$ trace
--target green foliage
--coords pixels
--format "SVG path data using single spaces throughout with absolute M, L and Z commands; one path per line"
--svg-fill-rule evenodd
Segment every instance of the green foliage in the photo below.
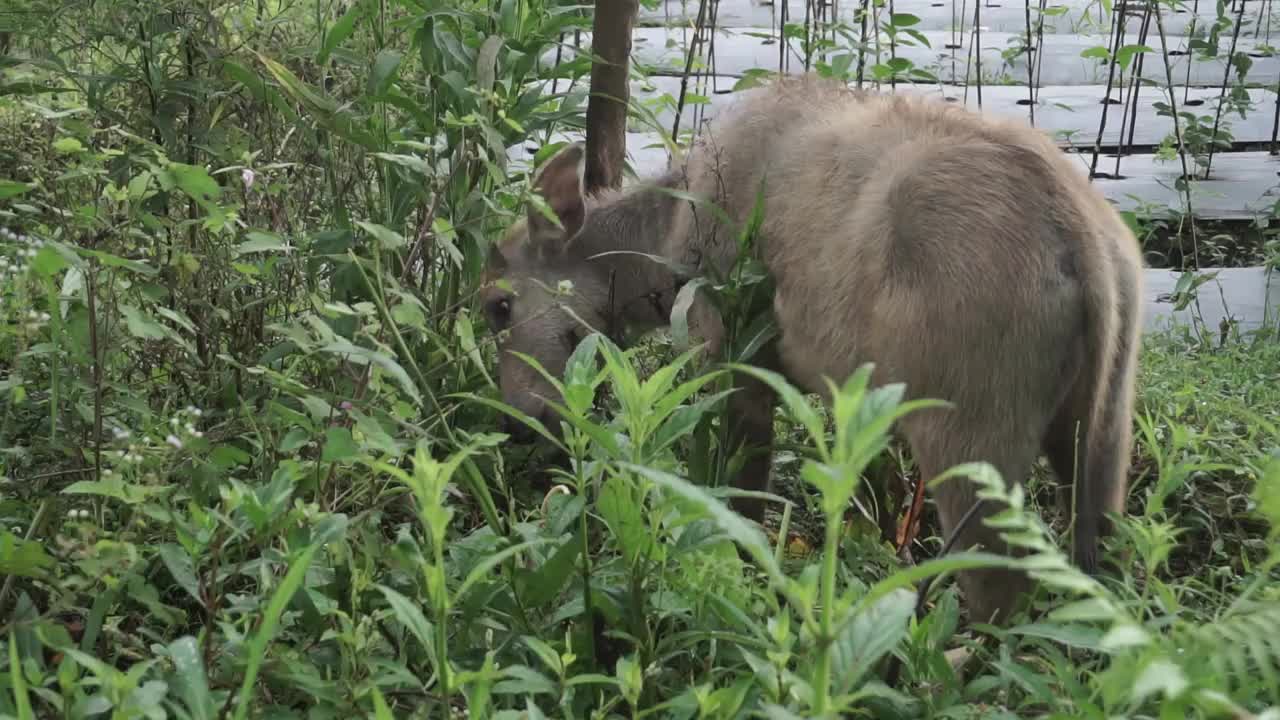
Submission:
M 256 3 L 180 0 L 79 3 L 27 0 L 0 30 L 16 38 L 0 62 L 0 620 L 0 718 L 568 717 L 1275 717 L 1280 696 L 1276 568 L 1280 561 L 1280 356 L 1273 342 L 1206 342 L 1200 334 L 1151 340 L 1145 349 L 1131 510 L 1109 548 L 1118 570 L 1102 579 L 1081 576 L 1058 548 L 1064 518 L 1039 519 L 1042 484 L 1012 491 L 983 463 L 952 469 L 939 483 L 971 476 L 1004 511 L 992 521 L 1029 554 L 1016 560 L 976 552 L 937 556 L 928 518 L 911 566 L 845 516 L 889 447 L 892 419 L 931 403 L 905 401 L 902 386 L 871 387 L 868 369 L 834 382 L 830 409 L 749 363 L 769 337 L 770 279 L 750 253 L 763 216 L 755 213 L 738 239 L 742 257 L 726 276 L 697 279 L 678 298 L 671 336 L 626 351 L 598 334 L 583 339 L 560 378 L 555 428 L 497 401 L 491 341 L 475 296 L 489 242 L 525 207 L 528 180 L 509 150 L 583 125 L 587 60 L 548 62 L 589 23 L 589 8 L 548 0 Z M 778 528 L 752 525 L 727 508 L 724 404 L 736 375 L 752 374 L 781 391 Z M 1001 632 L 961 675 L 943 653 L 969 643 L 951 573 L 996 565 L 1024 566 L 1044 582 L 1043 613 Z M 729 317 L 729 365 L 700 365 L 683 315 L 701 291 Z M 564 455 L 560 463 L 509 443 L 497 424 L 505 415 L 532 426 Z M 895 43 L 923 42 L 913 15 L 882 12 L 872 29 Z M 864 69 L 886 82 L 930 76 L 889 54 Z M 852 52 L 818 64 L 819 71 L 852 79 L 859 71 Z M 832 41 L 790 24 L 808 54 L 832 48 Z M 1216 143 L 1225 129 L 1198 131 L 1187 116 L 1187 142 Z M 914 616 L 916 583 L 932 581 L 923 616 Z M 1148 49 L 1130 44 L 1117 52 L 1131 62 Z

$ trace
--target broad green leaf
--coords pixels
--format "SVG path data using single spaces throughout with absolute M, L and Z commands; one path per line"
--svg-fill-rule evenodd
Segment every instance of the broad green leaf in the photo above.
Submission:
M 174 162 L 167 166 L 166 171 L 177 187 L 190 197 L 203 206 L 207 206 L 221 197 L 222 187 L 214 180 L 203 167 Z
M 1054 693 L 1046 679 L 1045 675 L 1034 671 L 1026 665 L 1004 657 L 994 660 L 994 666 L 999 672 L 999 676 L 1006 682 L 1011 682 L 1022 688 L 1029 698 L 1038 703 L 1051 703 L 1054 699 Z
M 129 180 L 128 185 L 128 196 L 130 200 L 136 202 L 142 200 L 150 194 L 148 192 L 153 175 L 150 171 L 142 171 Z
M 376 56 L 371 70 L 366 92 L 371 97 L 378 97 L 385 94 L 394 77 L 395 73 L 403 59 L 403 53 L 392 49 L 384 48 Z
M 563 672 L 564 667 L 561 656 L 546 642 L 534 636 L 523 636 L 519 639 L 546 665 L 549 670 L 558 675 Z
M 551 539 L 539 538 L 518 544 L 489 555 L 471 570 L 455 594 L 455 602 L 460 602 L 474 585 L 484 580 L 486 575 L 496 567 L 515 555 L 531 548 L 551 542 Z
M 477 88 L 482 91 L 487 92 L 491 90 L 495 79 L 497 57 L 503 43 L 503 36 L 495 34 L 486 37 L 479 50 L 477 56 L 476 66 Z
M 14 82 L 0 82 L 0 97 L 11 96 L 28 96 L 63 92 L 65 88 L 48 85 L 44 85 L 31 81 L 22 80 Z
M 455 267 L 459 269 L 463 267 L 464 256 L 457 246 L 457 232 L 447 218 L 436 216 L 432 222 L 432 228 L 433 240 L 437 246 L 443 248 L 450 257 Z
M 381 147 L 381 143 L 372 136 L 362 123 L 357 122 L 349 111 L 339 106 L 336 101 L 322 94 L 308 84 L 303 82 L 292 72 L 279 62 L 255 52 L 255 56 L 259 59 L 289 96 L 303 105 L 316 121 L 333 132 L 369 150 Z
M 1100 650 L 1099 640 L 1101 633 L 1097 628 L 1081 624 L 1062 624 L 1042 621 L 1013 627 L 1008 630 L 1009 635 L 1019 635 L 1044 638 L 1056 641 L 1068 646 L 1085 649 L 1093 651 Z
M 375 157 L 401 166 L 428 177 L 434 176 L 435 172 L 431 164 L 422 158 L 412 155 L 377 152 L 371 154 Z
M 384 595 L 400 623 L 413 635 L 430 655 L 434 655 L 434 630 L 422 611 L 420 603 L 413 601 L 391 588 L 380 584 L 376 588 Z
M 1060 622 L 1109 620 L 1115 617 L 1116 609 L 1110 602 L 1101 598 L 1087 598 L 1082 600 L 1068 603 L 1052 609 L 1046 616 L 1047 619 Z
M 327 429 L 325 443 L 322 454 L 322 462 L 341 462 L 357 454 L 360 450 L 353 439 L 350 431 L 346 427 L 336 426 Z
M 24 577 L 41 577 L 55 561 L 45 551 L 44 547 L 41 543 L 23 539 L 6 529 L 0 528 L 0 575 Z
M 541 436 L 560 449 L 566 450 L 559 437 L 549 431 L 541 421 L 526 414 L 514 407 L 493 399 L 480 396 L 473 393 L 456 393 L 448 396 L 468 400 L 488 406 L 505 414 L 509 415 L 540 434 Z
M 162 543 L 157 548 L 157 552 L 176 583 L 203 607 L 204 601 L 200 594 L 199 585 L 192 558 L 184 548 L 179 545 L 171 543 Z
M 84 148 L 83 144 L 77 139 L 73 137 L 63 137 L 53 143 L 52 148 L 60 154 L 72 154 L 82 152 Z
M 289 94 L 308 105 L 310 110 L 314 113 L 318 111 L 327 116 L 337 111 L 337 105 L 333 100 L 320 94 L 307 84 L 303 82 L 285 66 L 268 57 L 255 53 L 259 59 L 285 90 Z
M 386 701 L 376 685 L 371 685 L 370 688 L 372 694 L 375 711 L 375 720 L 395 720 Z
M 526 589 L 522 595 L 522 600 L 530 608 L 542 607 L 556 598 L 575 569 L 575 563 L 583 548 L 581 530 L 569 538 L 531 575 Z
M 632 565 L 640 558 L 650 557 L 654 551 L 653 544 L 645 517 L 643 503 L 634 490 L 622 475 L 610 475 L 601 488 L 597 500 L 597 510 L 611 531 L 628 564 Z
M 483 376 L 490 387 L 497 387 L 489 373 L 476 341 L 474 330 L 470 317 L 470 313 L 465 309 L 456 315 L 455 333 L 460 343 L 462 351 Z
M 428 332 L 426 319 L 427 317 L 423 307 L 417 299 L 409 295 L 401 293 L 395 293 L 403 300 L 391 306 L 390 311 L 393 320 L 398 326 Z
M 422 402 L 421 394 L 404 369 L 396 360 L 382 352 L 375 351 L 355 345 L 344 339 L 337 339 L 322 346 L 319 350 L 341 356 L 348 360 L 356 358 L 374 363 L 393 377 L 404 391 L 416 402 Z
M 536 670 L 524 665 L 512 665 L 505 667 L 502 671 L 508 679 L 501 680 L 494 685 L 493 690 L 494 694 L 517 694 L 522 695 L 553 694 L 557 692 L 555 685 L 545 676 Z
M 257 252 L 286 251 L 290 249 L 286 241 L 276 233 L 261 231 L 249 231 L 246 235 L 249 239 L 236 247 L 233 253 L 235 257 Z
M 54 247 L 47 245 L 40 248 L 31 265 L 32 269 L 44 277 L 52 277 L 67 267 L 68 262 Z
M 144 339 L 162 339 L 167 338 L 168 334 L 162 325 L 136 307 L 122 303 L 119 310 L 125 317 L 128 330 L 133 336 Z
M 188 317 L 184 314 L 161 305 L 156 305 L 154 309 L 157 313 L 173 322 L 191 334 L 195 334 L 197 330 L 195 326 Z
M 716 406 L 726 397 L 735 392 L 741 392 L 741 390 L 730 389 L 700 400 L 694 404 L 677 408 L 666 422 L 661 426 L 652 439 L 653 450 L 661 450 L 693 431 L 702 417 Z
M 172 642 L 168 647 L 168 653 L 175 667 L 168 680 L 173 695 L 181 700 L 191 720 L 213 720 L 217 717 L 218 709 L 215 705 L 207 684 L 206 675 L 200 650 L 195 638 L 191 636 L 184 636 Z
M 915 28 L 901 28 L 901 31 L 918 42 L 924 47 L 932 48 L 931 44 L 925 35 Z M 932 78 L 932 75 L 924 71 L 920 71 L 925 77 Z M 903 45 L 907 45 L 911 44 L 904 41 Z
M 781 569 L 776 563 L 766 537 L 760 529 L 735 513 L 705 490 L 680 477 L 657 470 L 624 462 L 619 465 L 674 493 L 710 515 L 711 519 L 731 538 L 749 553 L 755 561 L 781 589 L 786 585 Z
M 86 300 L 83 293 L 85 276 L 80 268 L 73 267 L 63 276 L 62 283 L 59 293 L 60 303 L 60 315 L 65 321 L 72 300 Z
M 121 475 L 116 473 L 101 481 L 79 481 L 68 486 L 60 492 L 67 494 L 80 494 L 95 495 L 113 498 L 130 505 L 141 503 L 151 497 L 167 490 L 169 486 L 148 486 L 131 483 L 126 483 Z
M 1150 634 L 1141 626 L 1128 622 L 1115 624 L 1101 639 L 1099 645 L 1103 651 L 1110 652 L 1144 646 L 1153 642 Z
M 1159 694 L 1167 700 L 1176 700 L 1191 684 L 1182 669 L 1168 659 L 1157 658 L 1149 662 L 1134 682 L 1131 698 L 1134 703 L 1141 703 L 1152 695 Z
M 24 665 L 18 651 L 18 634 L 11 631 L 8 635 L 10 675 L 10 683 L 17 708 L 17 720 L 34 720 L 35 716 L 32 709 L 25 678 L 23 671 Z
M 0 179 L 0 199 L 8 199 L 26 193 L 37 186 L 33 183 L 24 183 L 8 180 Z
M 395 250 L 404 247 L 407 243 L 406 239 L 399 233 L 384 226 L 376 223 L 361 221 L 355 223 L 376 239 L 382 246 L 385 250 Z
M 873 604 L 862 609 L 835 639 L 831 667 L 834 687 L 842 693 L 852 691 L 882 657 L 893 649 L 908 634 L 908 624 L 915 611 L 916 593 L 902 587 L 885 595 Z
M 366 4 L 365 0 L 359 0 L 351 5 L 347 10 L 326 32 L 323 43 L 316 57 L 316 65 L 324 66 L 332 52 L 347 39 L 351 36 L 357 22 L 365 12 Z
M 598 350 L 602 336 L 598 333 L 592 332 L 585 337 L 576 345 L 566 363 L 563 375 L 566 388 L 579 386 L 593 391 L 603 377 L 597 371 Z M 569 402 L 569 406 L 574 407 L 575 403 Z
M 673 346 L 678 352 L 682 352 L 690 348 L 690 342 L 688 314 L 697 296 L 697 290 L 709 281 L 704 277 L 696 277 L 683 285 L 679 291 L 672 306 L 670 320 L 670 329 Z
M 1127 45 L 1120 48 L 1116 54 L 1116 62 L 1122 68 L 1127 68 L 1136 54 L 1143 53 L 1150 53 L 1155 51 L 1146 45 Z

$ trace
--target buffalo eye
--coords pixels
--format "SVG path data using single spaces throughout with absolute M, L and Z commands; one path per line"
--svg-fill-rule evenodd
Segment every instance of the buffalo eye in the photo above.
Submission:
M 497 329 L 502 329 L 509 323 L 511 314 L 511 303 L 509 299 L 505 298 L 501 298 L 488 303 L 486 308 L 490 325 Z

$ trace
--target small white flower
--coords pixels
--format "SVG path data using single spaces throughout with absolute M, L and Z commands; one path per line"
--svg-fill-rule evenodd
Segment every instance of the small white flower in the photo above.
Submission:
M 180 422 L 179 418 L 175 417 L 171 418 L 170 422 L 171 426 L 176 427 L 178 426 Z
M 250 189 L 254 183 L 256 178 L 256 174 L 251 168 L 243 168 L 241 172 L 241 178 L 246 190 Z
M 171 434 L 166 437 L 166 441 L 175 448 L 180 449 L 183 447 L 182 443 L 180 439 L 174 435 Z

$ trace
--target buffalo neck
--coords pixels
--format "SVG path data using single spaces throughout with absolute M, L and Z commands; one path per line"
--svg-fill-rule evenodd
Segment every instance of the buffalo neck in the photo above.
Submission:
M 680 200 L 667 190 L 678 187 L 680 176 L 671 173 L 655 179 L 644 181 L 624 191 L 605 191 L 594 198 L 583 230 L 575 239 L 575 254 L 591 263 L 598 263 L 610 279 L 609 334 L 617 338 L 621 332 L 642 333 L 669 324 L 671 309 L 677 293 L 687 278 L 667 255 L 674 214 Z

